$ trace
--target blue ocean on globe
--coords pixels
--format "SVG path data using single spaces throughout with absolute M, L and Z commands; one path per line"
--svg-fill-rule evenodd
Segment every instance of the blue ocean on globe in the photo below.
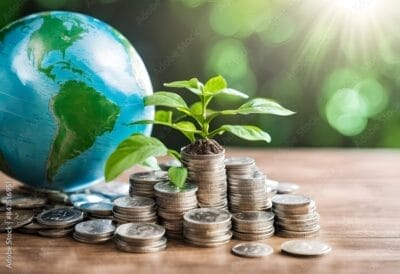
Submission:
M 0 170 L 23 183 L 36 187 L 73 191 L 86 187 L 103 179 L 105 162 L 109 155 L 123 139 L 134 133 L 150 134 L 151 126 L 128 124 L 139 119 L 153 119 L 154 109 L 143 105 L 143 97 L 152 93 L 151 81 L 141 58 L 126 38 L 113 28 L 100 20 L 78 13 L 57 11 L 51 12 L 37 13 L 14 22 L 0 31 Z

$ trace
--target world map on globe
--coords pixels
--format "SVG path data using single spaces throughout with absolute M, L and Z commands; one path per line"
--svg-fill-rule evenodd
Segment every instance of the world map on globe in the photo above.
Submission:
M 129 126 L 133 120 L 153 118 L 155 109 L 143 106 L 143 97 L 152 93 L 152 87 L 148 74 L 140 57 L 126 38 L 113 28 L 99 20 L 85 15 L 71 12 L 46 12 L 32 15 L 19 20 L 0 31 L 0 169 L 11 176 L 29 185 L 70 191 L 87 186 L 102 179 L 104 164 L 108 156 L 121 140 L 134 133 L 150 134 L 151 127 L 141 125 Z

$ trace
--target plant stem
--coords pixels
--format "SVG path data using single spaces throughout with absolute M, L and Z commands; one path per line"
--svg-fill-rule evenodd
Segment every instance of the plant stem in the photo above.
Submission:
M 205 96 L 203 95 L 201 96 L 202 112 L 202 119 L 203 117 L 202 126 L 202 137 L 206 139 L 208 139 L 208 135 L 209 125 L 207 121 L 207 106 L 205 100 Z

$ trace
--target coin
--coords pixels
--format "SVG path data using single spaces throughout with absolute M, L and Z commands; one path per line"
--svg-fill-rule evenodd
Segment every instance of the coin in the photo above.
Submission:
M 34 216 L 33 211 L 27 210 L 14 210 L 10 211 L 0 212 L 0 232 L 4 232 L 5 231 L 22 227 L 27 224 L 28 224 L 33 221 Z
M 276 205 L 280 205 L 290 207 L 306 206 L 310 204 L 312 200 L 308 197 L 303 195 L 293 194 L 281 194 L 279 195 L 275 195 L 272 199 L 273 204 Z
M 209 208 L 197 208 L 199 209 L 194 209 L 188 212 L 184 215 L 184 220 L 190 223 L 192 223 L 200 225 L 215 224 L 224 224 L 231 221 L 231 214 L 227 211 L 217 209 Z
M 111 220 L 88 220 L 90 221 L 86 221 L 76 224 L 74 228 L 77 233 L 84 236 L 91 237 L 109 236 L 114 234 L 116 228 L 113 224 Z
M 77 223 L 83 220 L 83 212 L 74 208 L 64 207 L 61 208 L 57 208 L 48 210 L 41 213 L 36 218 L 39 223 L 46 226 L 56 228 L 62 227 L 66 227 Z
M 332 248 L 331 247 L 331 246 L 325 243 L 319 241 L 311 240 L 290 240 L 292 241 L 287 241 L 282 244 L 281 247 L 282 252 L 289 254 L 300 256 L 315 256 L 324 255 L 330 252 Z
M 295 192 L 300 188 L 299 185 L 293 183 L 285 182 L 279 182 L 278 189 L 277 188 L 278 194 L 291 194 Z
M 89 191 L 92 193 L 99 194 L 108 198 L 112 200 L 114 200 L 117 198 L 128 195 L 129 191 L 129 184 L 128 184 L 124 182 L 116 181 L 113 181 L 109 182 L 101 182 L 89 188 Z
M 265 244 L 257 243 L 243 243 L 235 245 L 232 249 L 232 252 L 236 255 L 244 257 L 254 258 L 267 256 L 273 253 L 273 248 L 270 246 Z
M 97 202 L 93 203 L 87 203 L 80 205 L 80 209 L 88 213 L 98 215 L 103 215 L 107 216 L 108 215 L 112 215 L 113 206 L 115 206 L 111 203 L 100 202 Z
M 97 194 L 77 193 L 69 195 L 69 198 L 74 207 L 78 208 L 79 209 L 82 204 L 88 203 L 101 202 L 105 202 L 109 203 L 112 201 L 104 196 Z
M 128 241 L 131 240 L 138 240 L 142 241 L 147 240 L 154 240 L 159 239 L 163 236 L 165 232 L 165 228 L 161 226 L 155 224 L 143 223 L 127 223 L 129 224 L 124 224 L 119 226 L 116 231 L 116 234 L 125 239 Z
M 0 199 L 0 203 L 9 205 L 15 208 L 24 209 L 30 209 L 35 208 L 42 207 L 46 204 L 47 200 L 47 198 L 40 196 L 35 196 L 27 194 L 23 194 L 21 193 L 19 194 L 15 194 L 11 196 L 2 196 Z
M 144 197 L 136 196 L 132 197 L 123 197 L 119 198 L 114 201 L 114 206 L 118 208 L 123 208 L 135 210 L 133 209 L 149 209 L 155 206 L 155 203 L 153 199 Z
M 249 165 L 255 164 L 255 160 L 253 158 L 247 157 L 227 157 L 225 160 L 225 164 L 227 169 Z
M 62 228 L 60 229 L 50 229 L 40 230 L 39 229 L 38 234 L 45 237 L 56 238 L 65 237 L 69 235 L 73 232 L 73 228 Z

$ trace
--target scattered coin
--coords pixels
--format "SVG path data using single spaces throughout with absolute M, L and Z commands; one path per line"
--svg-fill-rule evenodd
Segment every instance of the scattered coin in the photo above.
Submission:
M 287 241 L 282 244 L 281 247 L 282 252 L 284 252 L 288 254 L 300 256 L 315 256 L 324 255 L 330 252 L 332 247 L 325 243 L 319 241 L 311 240 L 290 240 L 292 241 Z
M 58 238 L 65 237 L 69 235 L 73 232 L 73 228 L 72 227 L 70 228 L 66 228 L 50 229 L 38 230 L 38 234 L 45 237 L 54 238 Z
M 14 210 L 10 211 L 0 212 L 0 232 L 3 232 L 12 229 L 14 229 L 22 227 L 33 221 L 34 215 L 33 211 L 27 210 Z
M 83 204 L 87 203 L 104 202 L 109 203 L 112 201 L 104 196 L 98 194 L 78 193 L 74 193 L 76 194 L 71 194 L 69 198 L 72 204 L 75 208 L 80 209 L 80 206 Z
M 41 196 L 36 196 L 25 193 L 18 193 L 20 194 L 15 194 L 11 196 L 7 196 L 7 195 L 1 197 L 0 199 L 0 203 L 5 204 L 3 205 L 8 204 L 14 208 L 25 209 L 30 209 L 42 207 L 46 204 L 47 200 L 45 197 Z
M 129 191 L 129 184 L 128 184 L 124 182 L 116 181 L 113 181 L 109 182 L 101 182 L 93 186 L 89 189 L 91 193 L 93 193 L 101 195 L 106 197 L 112 200 L 114 200 L 117 198 L 122 197 L 128 195 Z
M 93 203 L 88 203 L 82 204 L 80 205 L 80 209 L 87 213 L 89 218 L 94 219 L 98 219 L 111 218 L 112 220 L 113 214 L 113 209 L 114 205 L 111 203 L 100 202 L 97 202 Z
M 294 193 L 300 188 L 299 185 L 293 183 L 285 182 L 279 182 L 278 188 L 277 190 L 278 194 L 292 194 Z
M 81 242 L 88 243 L 102 243 L 107 241 L 113 238 L 114 233 L 116 229 L 111 220 L 103 219 L 96 220 L 91 220 L 79 223 L 80 224 L 75 225 L 74 229 L 75 231 L 73 235 L 74 239 Z
M 45 211 L 39 214 L 36 218 L 38 223 L 46 226 L 52 228 L 62 228 L 71 226 L 83 220 L 83 212 L 77 209 L 68 207 L 61 208 L 56 208 Z
M 236 255 L 244 257 L 254 258 L 267 256 L 273 253 L 273 248 L 270 246 L 265 244 L 257 243 L 243 243 L 235 245 L 232 249 L 232 252 Z

